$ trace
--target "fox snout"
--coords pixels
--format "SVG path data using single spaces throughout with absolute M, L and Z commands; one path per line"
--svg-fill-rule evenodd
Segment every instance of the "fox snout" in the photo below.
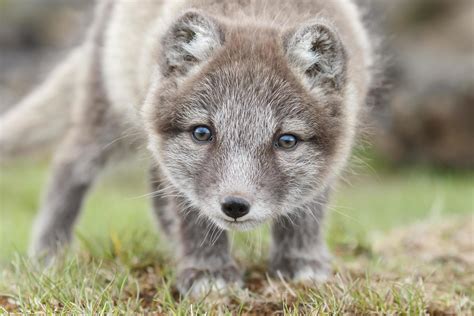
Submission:
M 251 206 L 249 202 L 245 199 L 240 197 L 234 196 L 230 196 L 225 198 L 221 205 L 222 212 L 229 217 L 233 218 L 234 219 L 240 218 L 244 216 L 249 213 Z

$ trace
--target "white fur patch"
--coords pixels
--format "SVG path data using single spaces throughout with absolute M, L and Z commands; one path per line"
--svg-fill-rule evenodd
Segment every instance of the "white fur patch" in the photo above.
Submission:
M 317 52 L 313 52 L 311 46 L 313 38 L 312 39 L 312 35 L 309 31 L 301 38 L 299 42 L 297 42 L 295 47 L 292 49 L 294 54 L 298 57 L 296 60 L 298 63 L 297 67 L 301 67 L 301 69 L 307 69 L 320 61 L 321 57 Z
M 308 283 L 308 282 L 312 283 L 316 283 L 320 284 L 325 282 L 328 281 L 329 277 L 328 273 L 327 273 L 323 271 L 316 271 L 311 267 L 308 266 L 295 273 L 295 275 L 293 279 L 295 282 Z
M 218 35 L 213 33 L 212 31 L 204 28 L 199 25 L 191 25 L 192 29 L 196 32 L 196 37 L 189 43 L 184 45 L 184 49 L 190 54 L 200 61 L 203 61 L 209 58 L 212 51 L 220 45 L 218 39 Z
M 189 296 L 193 298 L 201 298 L 207 295 L 220 297 L 227 292 L 233 289 L 237 289 L 242 287 L 242 282 L 233 283 L 229 283 L 221 278 L 202 277 L 193 283 L 191 288 L 188 293 Z

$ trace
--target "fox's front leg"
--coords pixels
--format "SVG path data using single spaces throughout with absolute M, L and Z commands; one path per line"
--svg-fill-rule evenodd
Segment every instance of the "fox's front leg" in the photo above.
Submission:
M 289 218 L 282 217 L 275 222 L 272 228 L 272 232 L 273 242 L 271 251 L 270 268 L 274 275 L 280 275 L 287 279 L 299 282 L 324 282 L 328 277 L 330 273 L 329 255 L 322 236 L 321 227 L 321 223 L 327 199 L 327 193 L 303 209 L 298 209 L 294 215 Z
M 185 207 L 183 201 L 176 199 L 171 202 L 169 211 L 175 210 L 175 214 L 178 218 L 176 231 L 179 235 L 175 237 L 179 240 L 178 250 L 179 254 L 177 285 L 180 292 L 184 294 L 188 293 L 192 296 L 196 297 L 206 293 L 212 290 L 223 290 L 232 285 L 239 285 L 241 281 L 241 274 L 231 256 L 229 251 L 227 234 L 206 218 L 199 217 L 200 211 L 192 207 Z

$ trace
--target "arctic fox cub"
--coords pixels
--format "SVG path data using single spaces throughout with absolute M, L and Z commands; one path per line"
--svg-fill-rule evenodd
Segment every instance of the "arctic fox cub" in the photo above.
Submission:
M 356 7 L 351 0 L 141 0 L 105 0 L 98 3 L 94 21 L 84 42 L 53 72 L 48 80 L 21 103 L 0 119 L 0 155 L 6 156 L 42 145 L 58 136 L 64 137 L 54 160 L 53 173 L 35 226 L 31 249 L 32 255 L 50 258 L 71 239 L 71 232 L 86 193 L 101 170 L 115 152 L 125 153 L 145 144 L 151 154 L 151 186 L 154 193 L 153 204 L 164 232 L 179 245 L 177 255 L 179 261 L 177 285 L 181 292 L 199 292 L 213 287 L 222 288 L 240 282 L 240 271 L 230 255 L 225 230 L 246 230 L 271 220 L 273 239 L 269 270 L 294 281 L 323 281 L 330 273 L 329 258 L 320 228 L 329 194 L 351 151 L 360 112 L 365 103 L 371 82 L 372 49 Z M 133 141 L 124 135 L 134 133 Z M 214 230 L 212 241 L 208 230 Z

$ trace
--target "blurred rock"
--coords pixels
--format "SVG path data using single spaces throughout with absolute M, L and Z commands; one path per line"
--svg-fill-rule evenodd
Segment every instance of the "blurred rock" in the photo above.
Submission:
M 386 157 L 397 163 L 416 162 L 425 162 L 448 167 L 474 168 L 474 2 L 470 0 L 391 0 L 384 2 L 386 16 L 385 25 L 393 58 L 392 99 L 384 106 L 375 108 L 374 115 L 378 132 L 374 134 L 376 146 Z
M 91 17 L 92 0 L 0 0 L 0 113 L 14 104 L 36 84 L 42 80 L 56 63 L 67 53 L 70 48 L 80 42 L 87 24 Z

